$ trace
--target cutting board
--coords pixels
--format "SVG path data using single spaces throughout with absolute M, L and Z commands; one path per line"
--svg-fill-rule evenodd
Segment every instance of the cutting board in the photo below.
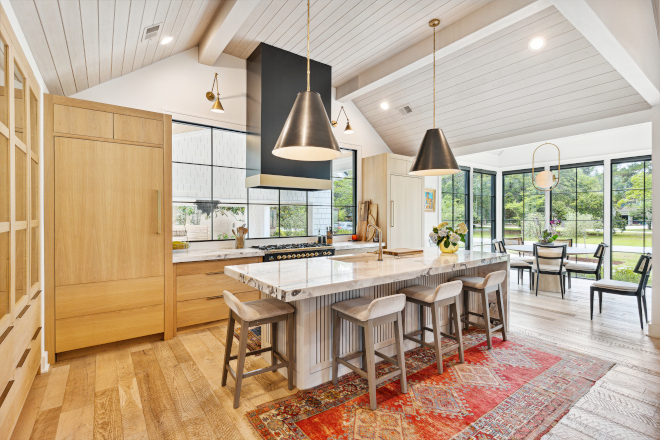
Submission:
M 410 255 L 419 254 L 423 253 L 423 250 L 419 249 L 400 248 L 396 248 L 394 249 L 387 249 L 383 250 L 384 255 L 385 254 L 397 256 L 405 256 Z

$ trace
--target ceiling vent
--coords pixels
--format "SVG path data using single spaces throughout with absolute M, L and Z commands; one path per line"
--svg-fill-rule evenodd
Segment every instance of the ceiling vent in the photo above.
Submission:
M 406 115 L 412 113 L 412 108 L 411 110 L 410 106 L 407 105 L 400 108 L 398 108 L 398 110 L 400 114 L 405 116 Z
M 143 33 L 143 37 L 142 40 L 144 41 L 153 39 L 157 37 L 159 33 L 161 26 L 161 24 L 153 24 L 155 25 L 148 26 L 144 29 Z

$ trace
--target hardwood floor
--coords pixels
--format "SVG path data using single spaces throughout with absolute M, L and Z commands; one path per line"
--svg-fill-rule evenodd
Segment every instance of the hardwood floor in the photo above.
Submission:
M 258 405 L 296 392 L 287 390 L 287 380 L 276 372 L 245 379 L 241 393 L 241 408 L 233 410 L 233 379 L 229 379 L 226 387 L 220 387 L 226 325 L 222 324 L 179 334 L 171 341 L 157 341 L 59 362 L 49 372 L 36 378 L 11 440 L 58 440 L 115 439 L 134 440 L 177 439 L 247 439 L 260 438 L 243 415 Z M 537 298 L 526 285 L 517 285 L 513 273 L 510 300 L 510 329 L 512 334 L 540 340 L 616 362 L 616 366 L 597 383 L 546 436 L 547 439 L 660 439 L 660 340 L 646 337 L 639 326 L 635 299 L 611 295 L 603 297 L 603 314 L 595 314 L 593 322 L 589 320 L 588 281 L 576 280 L 563 301 L 559 294 L 540 292 Z M 250 370 L 266 366 L 264 359 L 251 357 L 245 362 Z

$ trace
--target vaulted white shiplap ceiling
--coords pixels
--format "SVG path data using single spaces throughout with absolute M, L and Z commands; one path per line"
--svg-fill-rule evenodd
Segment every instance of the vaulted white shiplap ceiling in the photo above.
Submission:
M 333 86 L 337 86 L 348 79 L 422 40 L 429 37 L 428 21 L 432 18 L 441 18 L 439 30 L 465 17 L 493 0 L 310 0 L 311 31 L 311 57 L 315 60 L 333 66 Z M 306 57 L 307 8 L 306 1 L 261 0 L 253 12 L 236 34 L 223 52 L 244 59 L 249 56 L 259 43 L 263 42 Z
M 650 108 L 650 106 L 593 46 L 552 6 L 444 58 L 436 62 L 436 126 L 442 128 L 452 148 L 620 115 Z M 357 98 L 353 101 L 394 153 L 415 155 L 425 132 L 432 127 L 432 64 Z M 547 39 L 545 48 L 537 52 L 530 51 L 527 46 L 530 39 L 539 34 Z M 397 109 L 407 104 L 413 112 L 402 116 Z M 384 111 L 379 105 L 385 101 L 391 107 Z
M 12 5 L 50 93 L 68 96 L 123 75 L 196 46 L 213 18 L 222 0 L 10 0 Z M 157 38 L 143 41 L 142 35 L 145 27 L 161 23 L 162 27 Z M 165 36 L 171 36 L 175 39 L 167 45 L 160 45 L 158 41 Z

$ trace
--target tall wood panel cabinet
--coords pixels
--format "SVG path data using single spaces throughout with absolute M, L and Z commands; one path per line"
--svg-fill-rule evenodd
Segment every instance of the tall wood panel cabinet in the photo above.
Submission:
M 424 247 L 423 238 L 423 200 L 424 178 L 407 174 L 415 158 L 406 156 L 386 153 L 362 159 L 362 200 L 370 200 L 378 205 L 378 226 L 383 230 L 383 240 L 390 249 L 403 247 L 408 248 L 420 248 Z
M 40 260 L 40 208 L 39 191 L 40 135 L 39 101 L 41 97 L 41 90 L 5 14 L 0 6 L 0 438 L 8 439 L 11 435 L 34 378 L 38 372 L 41 356 L 41 309 Z
M 171 116 L 45 94 L 44 118 L 45 192 L 45 313 L 46 347 L 51 362 L 65 353 L 72 355 L 85 348 L 153 335 L 172 338 L 173 322 L 171 207 Z

